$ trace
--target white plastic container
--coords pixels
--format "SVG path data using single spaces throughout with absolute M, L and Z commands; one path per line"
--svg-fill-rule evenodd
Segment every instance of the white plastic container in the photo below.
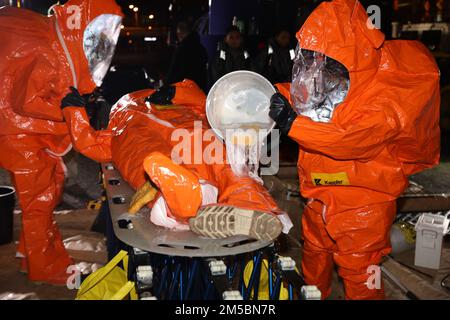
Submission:
M 256 73 L 249 71 L 235 71 L 224 76 L 217 81 L 211 89 L 208 95 L 206 105 L 206 112 L 209 123 L 218 137 L 224 142 L 225 130 L 229 128 L 234 129 L 243 128 L 241 129 L 258 128 L 267 130 L 267 136 L 276 124 L 269 116 L 270 100 L 272 96 L 276 91 L 273 85 L 264 77 Z
M 443 236 L 448 232 L 449 224 L 449 219 L 444 216 L 428 213 L 424 213 L 419 219 L 415 226 L 416 232 L 415 266 L 433 269 L 439 269 L 442 249 Z

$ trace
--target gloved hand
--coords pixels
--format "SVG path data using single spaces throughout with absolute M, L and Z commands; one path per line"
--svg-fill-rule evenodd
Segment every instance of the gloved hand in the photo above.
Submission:
M 85 107 L 87 103 L 86 99 L 82 96 L 76 88 L 72 87 L 70 87 L 71 93 L 67 94 L 62 100 L 61 105 L 61 109 L 63 109 L 67 107 Z
M 293 123 L 297 117 L 297 114 L 292 107 L 289 102 L 282 94 L 277 92 L 271 98 L 270 108 L 269 115 L 278 125 L 282 133 L 287 135 L 289 132 Z
M 147 97 L 145 101 L 147 101 L 151 103 L 151 104 L 160 105 L 170 105 L 172 104 L 172 100 L 175 96 L 176 89 L 174 86 L 164 85 L 148 97 Z

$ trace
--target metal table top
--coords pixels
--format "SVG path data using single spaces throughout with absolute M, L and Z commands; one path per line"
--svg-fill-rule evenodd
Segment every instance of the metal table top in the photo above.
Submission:
M 107 195 L 114 231 L 118 239 L 130 246 L 146 251 L 171 256 L 198 257 L 214 257 L 235 255 L 254 251 L 272 245 L 271 241 L 259 241 L 243 236 L 236 236 L 223 239 L 212 239 L 199 236 L 190 231 L 175 231 L 154 225 L 150 220 L 150 210 L 147 206 L 140 210 L 136 216 L 129 215 L 127 211 L 132 197 L 135 192 L 121 176 L 119 172 L 112 163 L 105 163 L 101 165 L 105 181 Z M 132 229 L 123 228 L 119 227 L 118 221 L 122 219 L 131 220 L 133 227 Z

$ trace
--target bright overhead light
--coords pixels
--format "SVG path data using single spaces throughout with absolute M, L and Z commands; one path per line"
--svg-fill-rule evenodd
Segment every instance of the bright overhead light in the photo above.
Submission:
M 149 42 L 153 42 L 157 41 L 157 38 L 155 37 L 146 37 L 145 36 L 144 41 Z
M 129 9 L 133 9 L 134 7 L 135 6 L 131 4 L 130 6 L 129 4 Z
M 149 17 L 149 19 L 154 19 L 154 15 L 152 14 L 150 14 Z
M 168 10 L 171 12 L 173 10 L 173 6 L 172 2 L 169 6 Z
M 121 25 L 120 28 L 123 29 L 124 29 L 124 25 Z
M 152 26 L 148 26 L 148 30 L 152 30 L 154 28 Z
M 133 11 L 136 12 L 140 11 L 139 10 L 139 8 L 138 7 L 134 7 Z

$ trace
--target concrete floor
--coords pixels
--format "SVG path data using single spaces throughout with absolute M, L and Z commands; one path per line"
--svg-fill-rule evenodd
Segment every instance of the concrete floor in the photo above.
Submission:
M 97 215 L 97 211 L 85 210 L 88 201 L 98 199 L 101 194 L 101 187 L 98 183 L 99 179 L 99 167 L 97 163 L 71 151 L 64 159 L 69 172 L 66 178 L 63 200 L 56 209 L 59 212 L 66 212 L 66 214 L 56 214 L 55 219 L 65 240 L 78 235 L 88 241 L 93 242 L 104 243 L 103 236 L 89 231 L 94 220 Z M 39 299 L 73 299 L 77 292 L 66 288 L 46 285 L 37 285 L 29 282 L 25 274 L 19 273 L 20 260 L 15 258 L 16 244 L 20 230 L 20 214 L 16 214 L 14 218 L 14 243 L 0 246 L 0 295 L 5 292 L 22 293 L 35 293 Z M 70 253 L 76 262 L 90 262 L 103 264 L 107 261 L 106 250 L 95 254 L 71 250 Z M 9 173 L 5 170 L 0 168 L 0 185 L 11 185 Z M 15 210 L 21 210 L 17 204 Z
M 88 200 L 95 199 L 100 189 L 96 183 L 97 179 L 96 171 L 98 167 L 89 162 L 79 165 L 85 158 L 69 165 L 69 182 L 65 192 L 71 196 L 65 198 L 59 209 L 73 208 L 65 214 L 57 214 L 55 217 L 64 239 L 76 236 L 95 244 L 98 250 L 94 253 L 76 249 L 69 252 L 77 262 L 87 262 L 101 264 L 106 263 L 106 253 L 103 236 L 90 231 L 91 226 L 98 212 L 84 209 Z M 36 285 L 28 281 L 26 275 L 19 273 L 19 259 L 15 259 L 15 250 L 16 244 L 11 244 L 0 246 L 0 295 L 5 292 L 22 293 L 35 293 L 38 299 L 73 299 L 77 292 L 66 288 L 44 285 Z M 450 244 L 447 242 L 443 255 L 441 270 L 438 271 L 419 269 L 429 276 L 414 272 L 392 260 L 384 262 L 384 266 L 412 291 L 422 299 L 450 299 L 450 292 L 440 288 L 439 284 L 444 275 L 450 273 Z M 294 224 L 292 231 L 282 242 L 282 255 L 292 256 L 299 266 L 301 262 L 301 245 L 299 240 L 301 232 L 300 221 L 300 199 L 294 197 L 290 200 L 285 200 L 285 193 L 276 178 L 267 185 L 281 208 L 288 212 Z M 406 298 L 392 281 L 385 280 L 386 298 L 395 300 Z M 342 283 L 335 272 L 333 276 L 333 292 L 330 298 L 339 300 L 345 298 Z M 400 262 L 413 267 L 414 250 L 410 250 L 397 257 Z M 450 176 L 450 165 L 447 163 L 436 169 L 440 176 Z M 16 242 L 18 237 L 20 228 L 20 214 L 15 214 L 14 235 Z M 9 178 L 5 171 L 0 169 L 0 185 L 9 183 Z M 86 190 L 77 197 L 77 189 Z M 436 181 L 430 178 L 431 184 Z M 289 182 L 295 184 L 295 180 Z M 287 181 L 284 176 L 283 181 Z
M 15 258 L 16 246 L 20 230 L 20 214 L 15 214 L 14 229 L 14 242 L 10 244 L 0 246 L 0 294 L 7 292 L 12 292 L 18 294 L 35 293 L 38 299 L 64 300 L 73 299 L 76 295 L 76 290 L 70 290 L 65 287 L 61 287 L 46 285 L 38 285 L 28 281 L 27 276 L 19 272 L 20 259 Z M 89 242 L 94 243 L 97 247 L 104 248 L 103 241 L 104 243 L 103 235 L 89 231 L 98 211 L 84 210 L 76 210 L 66 214 L 57 214 L 55 217 L 64 240 L 75 236 L 79 236 Z M 69 250 L 69 254 L 74 258 L 75 262 L 87 262 L 101 264 L 106 263 L 106 250 L 94 252 L 88 252 L 81 250 Z
M 0 246 L 0 294 L 7 292 L 21 294 L 34 293 L 39 300 L 70 300 L 75 298 L 77 290 L 70 290 L 65 287 L 58 287 L 47 285 L 37 285 L 29 281 L 25 274 L 19 273 L 19 259 L 15 259 L 16 243 Z M 79 246 L 81 241 L 72 242 L 70 254 L 76 262 L 87 262 L 102 265 L 107 261 L 103 235 L 89 231 L 91 226 L 98 212 L 89 210 L 73 210 L 66 214 L 58 214 L 54 216 L 65 240 L 78 236 L 78 238 L 91 243 L 93 247 L 97 247 L 97 252 L 86 252 L 74 247 L 74 243 Z M 439 283 L 443 276 L 450 272 L 450 244 L 444 252 L 441 270 L 437 271 L 418 268 L 422 272 L 429 274 L 429 277 L 413 272 L 392 260 L 384 262 L 384 266 L 412 291 L 422 299 L 450 299 L 450 293 L 440 288 Z M 297 265 L 301 265 L 301 246 L 299 242 L 292 234 L 281 240 L 281 255 L 290 256 L 296 261 Z M 392 281 L 385 279 L 386 298 L 390 300 L 404 300 L 405 296 Z M 331 300 L 344 300 L 344 293 L 342 282 L 335 271 L 333 276 Z M 401 262 L 413 267 L 413 251 L 402 253 L 397 257 Z M 20 229 L 20 214 L 15 214 L 14 237 L 16 242 Z

